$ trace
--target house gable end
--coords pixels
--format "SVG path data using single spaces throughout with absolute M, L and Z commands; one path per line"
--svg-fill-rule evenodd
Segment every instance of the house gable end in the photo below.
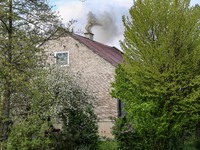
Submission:
M 71 37 L 83 44 L 95 53 L 97 54 L 108 62 L 114 66 L 116 66 L 122 62 L 123 58 L 123 53 L 119 50 L 117 48 L 108 46 L 103 44 L 89 39 L 81 36 L 80 35 L 72 34 L 71 33 Z

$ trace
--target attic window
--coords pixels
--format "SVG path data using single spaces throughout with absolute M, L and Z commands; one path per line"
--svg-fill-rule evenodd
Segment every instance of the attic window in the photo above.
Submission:
M 69 52 L 68 51 L 64 51 L 62 52 L 55 52 L 55 56 L 56 60 L 55 61 L 57 65 L 64 66 L 68 66 L 69 64 Z

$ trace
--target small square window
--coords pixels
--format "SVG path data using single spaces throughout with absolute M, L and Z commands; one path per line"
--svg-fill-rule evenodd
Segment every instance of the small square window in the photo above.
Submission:
M 63 52 L 56 52 L 55 55 L 56 60 L 56 64 L 62 66 L 68 66 L 69 64 L 69 52 L 65 52 L 67 51 Z

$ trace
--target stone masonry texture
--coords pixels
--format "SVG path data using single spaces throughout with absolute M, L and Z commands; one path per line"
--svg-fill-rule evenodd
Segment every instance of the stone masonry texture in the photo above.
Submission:
M 97 54 L 95 53 L 83 44 L 76 40 L 70 36 L 62 37 L 60 39 L 56 40 L 49 41 L 47 44 L 46 51 L 48 55 L 49 59 L 48 59 L 50 63 L 55 63 L 55 59 L 54 54 L 56 52 L 69 51 L 69 66 L 63 66 L 68 67 L 75 73 L 79 73 L 83 79 L 87 83 L 88 89 L 95 97 L 95 112 L 97 115 L 99 123 L 99 134 L 102 136 L 112 137 L 111 133 L 111 129 L 113 125 L 112 120 L 117 117 L 117 101 L 111 97 L 110 93 L 111 87 L 111 82 L 114 82 L 115 67 L 108 62 Z

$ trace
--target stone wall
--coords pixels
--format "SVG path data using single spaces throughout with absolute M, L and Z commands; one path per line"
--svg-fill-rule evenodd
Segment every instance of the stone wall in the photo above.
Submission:
M 72 71 L 76 73 L 80 73 L 82 78 L 86 82 L 88 86 L 88 90 L 91 91 L 96 98 L 95 101 L 95 112 L 97 115 L 99 122 L 99 134 L 103 136 L 112 137 L 111 133 L 111 129 L 113 125 L 112 121 L 111 120 L 117 117 L 117 101 L 110 97 L 111 82 L 115 80 L 114 79 L 115 67 L 98 55 L 94 53 L 94 52 L 78 41 L 69 36 L 65 37 L 63 37 L 58 40 L 50 41 L 48 44 L 47 53 L 49 57 L 49 62 L 51 63 L 55 63 L 55 59 L 54 54 L 55 52 L 68 51 L 69 53 L 69 66 L 62 66 L 65 67 L 69 67 Z

